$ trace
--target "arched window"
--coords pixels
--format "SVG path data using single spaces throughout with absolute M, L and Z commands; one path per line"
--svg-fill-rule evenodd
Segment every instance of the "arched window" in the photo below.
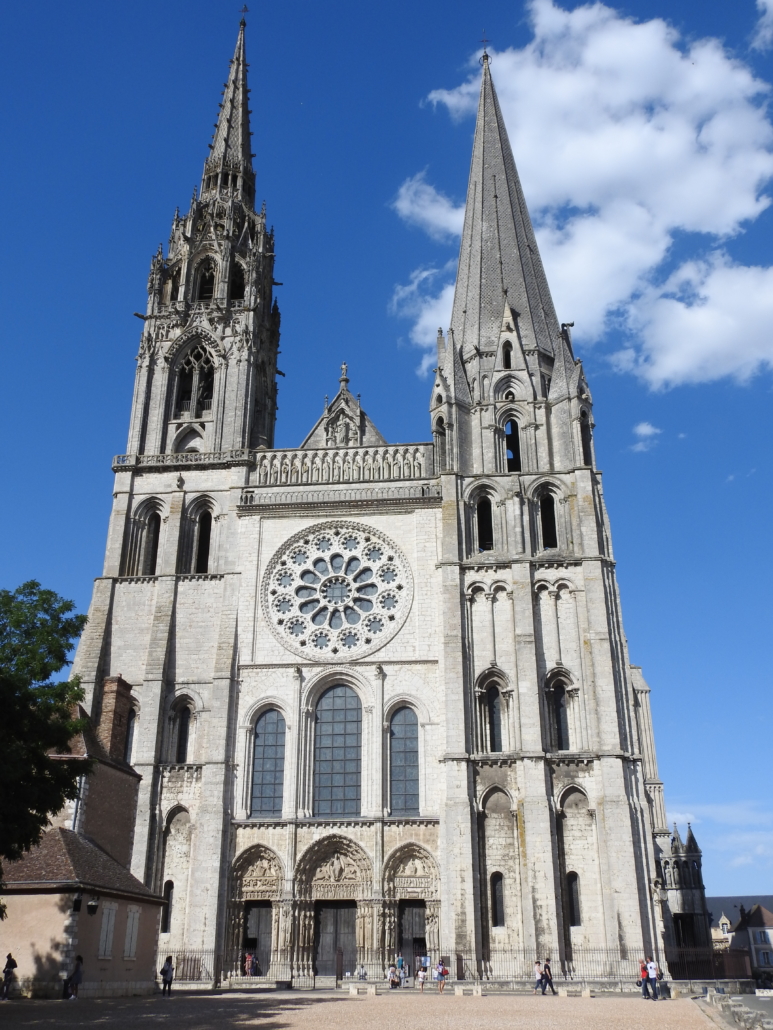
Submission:
M 564 685 L 555 685 L 552 694 L 552 704 L 553 724 L 556 749 L 560 751 L 570 750 L 569 730 L 566 691 Z
M 360 816 L 361 792 L 361 738 L 362 716 L 360 699 L 349 686 L 338 685 L 328 689 L 319 700 L 316 709 L 313 786 L 313 816 Z
M 501 872 L 496 872 L 491 875 L 490 883 L 491 887 L 491 922 L 493 927 L 501 927 L 505 926 L 504 898 L 504 885 L 503 876 Z
M 697 888 L 701 888 L 701 880 L 700 869 L 697 861 L 692 861 L 692 876 L 693 886 Z
M 143 562 L 142 575 L 154 576 L 156 574 L 161 523 L 160 513 L 154 511 L 148 516 L 145 528 L 145 537 L 143 553 Z
M 583 464 L 586 466 L 593 466 L 592 456 L 591 429 L 589 414 L 584 408 L 581 412 L 580 422 L 582 453 Z
M 212 520 L 211 511 L 205 510 L 200 513 L 197 520 L 196 532 L 194 573 L 203 574 L 209 572 L 209 562 Z
M 684 861 L 682 873 L 683 877 L 683 886 L 687 888 L 693 887 L 692 886 L 689 863 Z
M 512 345 L 510 342 L 506 342 L 503 346 L 503 368 L 507 370 L 512 369 Z
M 177 764 L 186 764 L 188 760 L 188 755 L 191 711 L 187 704 L 178 710 L 176 718 L 176 735 L 175 760 Z
M 173 903 L 174 889 L 174 884 L 172 880 L 167 880 L 164 885 L 163 892 L 164 903 L 161 914 L 161 922 L 160 933 L 170 933 Z
M 174 303 L 178 300 L 180 289 L 180 270 L 176 269 L 173 273 L 169 282 L 167 300 L 170 303 Z
M 566 887 L 568 915 L 568 921 L 570 926 L 578 926 L 582 925 L 581 920 L 580 892 L 579 878 L 577 872 L 568 872 L 566 879 Z
M 136 720 L 136 711 L 132 707 L 129 711 L 127 719 L 127 730 L 124 751 L 124 760 L 130 764 L 132 757 L 134 736 Z
M 214 391 L 214 362 L 210 351 L 202 344 L 197 344 L 188 351 L 178 366 L 177 389 L 173 417 L 178 418 L 185 415 L 200 417 L 203 413 L 211 411 Z
M 542 549 L 553 549 L 558 547 L 558 542 L 555 509 L 555 500 L 552 494 L 546 493 L 541 496 L 539 502 L 541 537 Z
M 230 293 L 232 301 L 237 300 L 243 300 L 245 295 L 245 281 L 244 270 L 240 263 L 235 261 L 232 271 L 231 276 Z
M 519 431 L 519 427 L 516 420 L 512 419 L 505 424 L 505 440 L 507 464 L 507 472 L 521 472 L 521 461 Z
M 494 544 L 492 511 L 491 500 L 487 497 L 483 497 L 478 501 L 476 509 L 477 537 L 478 552 L 486 551 L 494 549 Z
M 437 455 L 438 471 L 444 471 L 447 467 L 447 441 L 445 424 L 443 418 L 438 418 L 435 429 L 437 445 Z
M 200 270 L 198 282 L 197 300 L 202 301 L 211 301 L 214 295 L 215 279 L 215 274 L 214 269 L 211 265 L 207 265 Z
M 419 779 L 418 720 L 415 712 L 410 707 L 402 707 L 395 712 L 390 721 L 390 814 L 395 815 L 419 815 Z
M 282 714 L 274 708 L 262 713 L 256 722 L 254 736 L 251 817 L 263 815 L 280 816 L 282 812 L 285 742 L 286 725 Z
M 486 699 L 489 735 L 489 750 L 492 752 L 499 752 L 503 751 L 502 740 L 501 695 L 497 685 L 492 685 L 488 688 Z

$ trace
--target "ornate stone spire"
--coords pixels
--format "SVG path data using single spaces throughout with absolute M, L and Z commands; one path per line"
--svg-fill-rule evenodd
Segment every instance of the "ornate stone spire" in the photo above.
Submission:
M 207 178 L 226 171 L 232 174 L 242 175 L 251 185 L 255 180 L 252 166 L 251 137 L 249 119 L 249 90 L 247 86 L 247 67 L 245 47 L 245 35 L 246 21 L 242 18 L 233 59 L 230 64 L 230 71 L 225 87 L 219 115 L 210 149 L 211 153 L 205 162 L 202 192 L 219 184 L 217 178 L 213 181 Z
M 517 331 L 525 350 L 535 346 L 552 357 L 560 330 L 490 72 L 488 54 L 483 53 L 483 71 L 451 325 L 458 346 L 466 360 L 474 347 L 486 352 L 495 350 L 499 339 L 504 305 L 508 304 L 516 321 Z

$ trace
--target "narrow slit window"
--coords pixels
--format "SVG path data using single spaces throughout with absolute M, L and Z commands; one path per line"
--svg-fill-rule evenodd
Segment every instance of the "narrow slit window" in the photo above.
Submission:
M 566 689 L 562 686 L 555 686 L 552 698 L 555 741 L 556 750 L 565 751 L 570 750 L 568 715 Z
M 501 927 L 505 926 L 504 898 L 504 883 L 502 873 L 496 872 L 491 875 L 491 918 L 492 926 L 497 927 Z
M 519 426 L 516 420 L 512 419 L 506 423 L 505 430 L 505 440 L 507 464 L 507 472 L 521 472 L 520 436 L 519 431 Z
M 557 530 L 555 508 L 555 498 L 550 494 L 544 494 L 540 499 L 539 503 L 542 538 L 542 549 L 554 549 L 558 547 Z
M 581 430 L 582 457 L 584 466 L 592 466 L 592 453 L 590 417 L 586 409 L 581 412 L 580 426 Z
M 152 576 L 156 575 L 159 544 L 161 521 L 159 512 L 152 512 L 148 517 L 146 525 L 146 536 L 143 567 L 142 574 Z
M 480 552 L 493 550 L 494 546 L 492 508 L 490 498 L 484 497 L 478 501 L 476 512 L 478 543 L 478 549 Z
M 196 548 L 195 573 L 200 574 L 206 574 L 209 570 L 210 543 L 211 539 L 212 517 L 210 511 L 204 511 L 199 516 L 198 520 Z
M 436 424 L 437 452 L 437 458 L 439 471 L 445 471 L 447 467 L 447 440 L 444 420 L 441 417 Z
M 503 345 L 503 368 L 509 371 L 512 367 L 512 345 L 508 342 Z
M 177 718 L 176 764 L 186 764 L 188 759 L 190 721 L 191 713 L 190 708 L 186 705 L 180 709 Z
M 161 915 L 161 924 L 160 933 L 170 933 L 174 891 L 174 885 L 173 881 L 169 880 L 165 882 L 163 890 L 164 903 Z
M 568 872 L 566 880 L 567 901 L 568 909 L 568 920 L 570 926 L 578 926 L 582 925 L 581 920 L 580 892 L 580 887 L 578 874 L 574 872 Z
M 503 751 L 502 738 L 501 695 L 499 690 L 494 684 L 488 688 L 486 699 L 489 733 L 489 750 L 492 752 L 499 752 Z

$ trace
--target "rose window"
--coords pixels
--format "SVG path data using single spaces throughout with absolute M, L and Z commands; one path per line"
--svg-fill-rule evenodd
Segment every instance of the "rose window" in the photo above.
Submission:
M 412 599 L 412 576 L 406 560 L 395 544 L 377 530 L 351 523 L 323 524 L 298 534 L 281 547 L 270 563 L 265 575 L 263 595 L 264 610 L 275 635 L 289 650 L 314 660 L 342 661 L 361 656 L 379 648 L 393 636 L 405 621 Z

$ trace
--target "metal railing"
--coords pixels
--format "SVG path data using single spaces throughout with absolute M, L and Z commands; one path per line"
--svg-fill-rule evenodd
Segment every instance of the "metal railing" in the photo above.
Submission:
M 213 983 L 216 978 L 216 971 L 215 952 L 211 949 L 190 949 L 172 950 L 163 955 L 163 947 L 159 955 L 159 965 L 165 960 L 167 954 L 171 954 L 174 970 L 174 981 L 178 983 L 199 983 L 206 982 Z

